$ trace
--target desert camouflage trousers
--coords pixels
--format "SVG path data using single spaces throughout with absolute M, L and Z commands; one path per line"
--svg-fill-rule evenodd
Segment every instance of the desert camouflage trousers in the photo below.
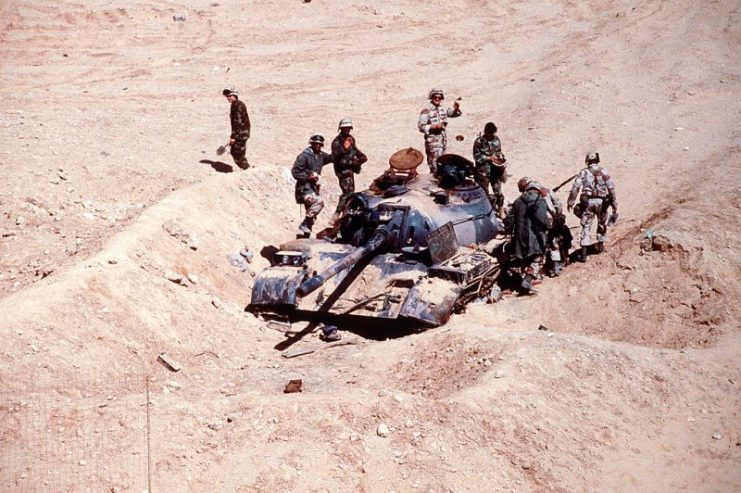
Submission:
M 492 206 L 496 213 L 501 215 L 504 204 L 504 196 L 502 190 L 502 179 L 496 179 L 492 180 L 489 173 L 489 166 L 480 166 L 476 168 L 474 175 L 474 180 L 486 193 Z
M 324 201 L 315 191 L 311 191 L 303 195 L 303 204 L 306 209 L 306 217 L 312 219 L 316 218 L 323 208 L 324 206 Z
M 339 184 L 342 193 L 341 193 L 335 213 L 338 214 L 342 214 L 344 211 L 348 200 L 351 194 L 355 192 L 355 187 L 354 178 L 353 173 L 345 176 L 338 176 Z
M 435 174 L 437 167 L 437 159 L 445 153 L 446 147 L 446 137 L 443 133 L 438 135 L 427 135 L 425 138 L 425 150 L 427 158 L 427 163 L 431 173 Z
M 597 219 L 597 225 L 596 240 L 599 242 L 606 242 L 608 238 L 607 231 L 608 208 L 603 206 L 603 198 L 590 198 L 581 214 L 580 221 L 582 228 L 582 232 L 580 242 L 580 246 L 588 246 L 592 243 L 590 238 L 592 225 L 595 219 Z

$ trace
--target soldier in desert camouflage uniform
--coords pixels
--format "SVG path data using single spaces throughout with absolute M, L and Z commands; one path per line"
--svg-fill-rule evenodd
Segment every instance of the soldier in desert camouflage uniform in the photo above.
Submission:
M 233 88 L 228 88 L 223 90 L 223 94 L 230 103 L 231 107 L 230 111 L 231 133 L 228 142 L 230 148 L 230 152 L 236 165 L 243 170 L 249 168 L 249 163 L 245 156 L 246 150 L 246 143 L 250 136 L 251 126 L 245 103 L 238 99 L 238 92 Z
M 331 153 L 335 173 L 339 181 L 339 185 L 342 193 L 339 199 L 332 224 L 336 226 L 345 208 L 348 199 L 355 190 L 354 175 L 360 172 L 362 164 L 367 161 L 367 156 L 357 148 L 355 137 L 350 134 L 353 128 L 352 122 L 350 118 L 344 118 L 339 123 L 338 129 L 339 133 L 334 139 L 331 145 Z
M 596 217 L 598 221 L 597 232 L 597 253 L 601 253 L 604 249 L 604 244 L 607 240 L 608 210 L 612 206 L 614 218 L 617 219 L 617 202 L 614 183 L 607 171 L 599 166 L 600 159 L 598 152 L 589 152 L 585 158 L 586 167 L 579 172 L 574 181 L 567 203 L 568 210 L 574 209 L 574 213 L 580 218 L 582 230 L 578 260 L 582 262 L 586 261 L 587 248 L 591 243 L 590 234 L 593 221 Z M 579 196 L 579 204 L 575 203 Z
M 305 206 L 306 210 L 305 217 L 299 227 L 299 237 L 309 237 L 314 223 L 317 216 L 324 207 L 324 203 L 319 194 L 320 186 L 318 182 L 323 166 L 331 162 L 331 155 L 323 151 L 324 137 L 317 134 L 310 138 L 308 147 L 298 155 L 292 168 L 292 176 L 296 179 L 295 192 L 296 202 Z
M 500 139 L 496 134 L 497 128 L 493 122 L 489 122 L 485 125 L 483 133 L 478 136 L 473 145 L 473 157 L 476 168 L 474 176 L 475 181 L 482 187 L 487 194 L 497 215 L 503 217 L 504 196 L 502 192 L 502 184 L 506 182 L 506 160 L 502 151 Z M 488 190 L 491 185 L 492 193 Z
M 444 97 L 442 89 L 432 89 L 428 95 L 430 101 L 425 108 L 423 108 L 419 116 L 418 123 L 418 130 L 424 134 L 425 142 L 425 149 L 427 157 L 427 162 L 431 173 L 435 174 L 436 170 L 436 161 L 440 156 L 444 154 L 447 146 L 446 128 L 448 123 L 448 118 L 455 118 L 462 114 L 458 101 L 454 101 L 453 108 L 451 109 L 441 104 Z

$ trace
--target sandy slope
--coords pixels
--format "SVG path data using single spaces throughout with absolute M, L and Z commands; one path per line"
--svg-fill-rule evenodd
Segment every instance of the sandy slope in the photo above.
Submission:
M 0 183 L 0 338 L 0 488 L 7 491 L 144 490 L 163 491 L 731 491 L 741 488 L 738 366 L 739 189 L 739 16 L 735 2 L 491 2 L 476 0 L 374 2 L 224 1 L 169 2 L 98 0 L 86 3 L 13 1 L 0 3 L 0 161 L 5 179 Z M 428 88 L 439 85 L 462 102 L 464 115 L 450 124 L 450 133 L 465 136 L 449 150 L 468 155 L 474 137 L 488 119 L 496 120 L 514 179 L 505 186 L 509 198 L 523 173 L 554 185 L 577 170 L 587 149 L 597 148 L 618 183 L 621 217 L 606 254 L 545 283 L 538 297 L 472 307 L 443 328 L 403 338 L 332 349 L 287 361 L 273 348 L 284 336 L 243 311 L 253 278 L 228 264 L 227 257 L 247 244 L 256 252 L 290 238 L 299 217 L 286 171 L 312 131 L 332 135 L 341 116 L 353 116 L 359 145 L 371 158 L 358 182 L 361 187 L 379 173 L 393 150 L 422 142 L 414 125 Z M 244 173 L 217 173 L 231 163 L 212 152 L 228 137 L 227 107 L 219 91 L 232 83 L 241 89 L 255 127 L 247 152 L 255 167 Z M 174 222 L 200 240 L 195 251 L 164 229 Z M 155 362 L 161 350 L 177 358 L 185 369 L 174 375 Z M 330 173 L 323 178 L 327 218 L 339 191 Z M 667 240 L 663 249 L 642 248 L 648 228 Z M 281 394 L 288 378 L 303 378 L 304 394 Z M 180 286 L 164 278 L 171 271 L 191 279 Z M 392 428 L 388 439 L 375 435 L 380 422 Z M 146 379 L 149 383 L 149 447 L 147 443 Z M 256 255 L 251 271 L 263 268 L 267 261 Z

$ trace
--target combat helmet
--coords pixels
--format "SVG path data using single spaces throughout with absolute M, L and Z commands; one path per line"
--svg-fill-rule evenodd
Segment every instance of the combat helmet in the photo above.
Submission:
M 319 134 L 315 134 L 310 137 L 309 141 L 310 145 L 316 143 L 324 145 L 324 140 L 325 140 L 323 136 Z
M 428 94 L 428 99 L 433 99 L 431 98 L 435 95 L 437 95 L 441 96 L 442 99 L 444 99 L 444 93 L 442 89 L 441 89 L 434 88 L 430 90 Z
M 594 151 L 591 151 L 586 154 L 585 158 L 585 162 L 586 164 L 599 163 L 600 161 L 599 153 Z
M 347 128 L 353 128 L 353 126 L 351 118 L 345 118 L 341 119 L 338 125 L 338 129 Z

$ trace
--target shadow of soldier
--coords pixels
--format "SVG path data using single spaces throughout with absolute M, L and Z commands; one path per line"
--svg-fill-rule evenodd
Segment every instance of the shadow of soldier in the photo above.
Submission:
M 230 173 L 234 171 L 234 169 L 232 165 L 219 161 L 214 161 L 206 159 L 202 159 L 204 160 L 198 161 L 203 164 L 209 164 L 214 171 L 222 173 Z

